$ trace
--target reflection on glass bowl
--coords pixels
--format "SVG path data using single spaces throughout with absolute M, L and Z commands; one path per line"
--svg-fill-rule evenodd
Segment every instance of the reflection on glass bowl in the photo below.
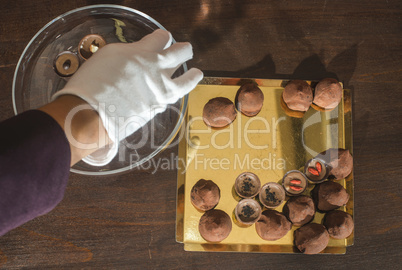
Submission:
M 152 18 L 142 12 L 126 7 L 115 5 L 93 5 L 72 10 L 54 19 L 42 28 L 32 39 L 26 47 L 21 56 L 14 75 L 12 92 L 14 112 L 18 114 L 24 111 L 38 108 L 48 103 L 54 93 L 62 89 L 67 82 L 69 77 L 56 72 L 54 67 L 55 61 L 61 52 L 71 52 L 77 55 L 81 65 L 85 60 L 78 51 L 80 41 L 86 36 L 92 34 L 100 35 L 108 43 L 138 41 L 144 36 L 159 28 L 166 29 Z M 72 172 L 87 175 L 110 175 L 125 172 L 146 162 L 168 146 L 178 133 L 187 108 L 188 96 L 169 106 L 167 110 L 156 115 L 147 125 L 119 143 L 119 154 L 108 164 L 101 167 L 94 167 L 81 161 L 71 168 Z M 184 73 L 187 69 L 185 63 L 175 74 L 176 76 Z

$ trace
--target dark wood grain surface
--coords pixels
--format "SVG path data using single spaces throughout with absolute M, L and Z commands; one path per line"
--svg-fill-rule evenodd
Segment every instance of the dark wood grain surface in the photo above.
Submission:
M 335 256 L 321 255 L 312 256 L 275 254 L 215 253 L 185 252 L 182 245 L 175 242 L 176 170 L 166 172 L 134 171 L 120 176 L 104 177 L 88 177 L 72 174 L 63 201 L 50 213 L 34 220 L 0 238 L 0 268 L 9 269 L 31 268 L 44 269 L 299 269 L 400 269 L 402 261 L 402 201 L 401 197 L 402 165 L 402 126 L 400 122 L 402 106 L 402 8 L 400 0 L 368 1 L 335 1 L 197 0 L 177 1 L 149 0 L 145 1 L 115 1 L 114 3 L 138 9 L 150 15 L 171 31 L 178 41 L 189 41 L 193 44 L 195 57 L 188 65 L 200 68 L 209 76 L 318 79 L 328 76 L 337 76 L 353 93 L 354 123 L 355 226 L 355 244 L 347 249 L 346 255 Z M 69 10 L 86 5 L 103 3 L 107 1 L 0 0 L 0 120 L 13 116 L 11 96 L 13 73 L 20 55 L 29 41 L 39 29 L 55 17 Z M 176 148 L 162 153 L 159 157 L 178 153 Z

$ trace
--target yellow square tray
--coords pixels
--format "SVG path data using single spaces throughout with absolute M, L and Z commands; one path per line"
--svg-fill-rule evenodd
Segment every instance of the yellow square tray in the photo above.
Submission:
M 320 112 L 310 108 L 302 118 L 294 118 L 286 115 L 280 104 L 280 98 L 287 81 L 281 80 L 259 79 L 206 78 L 189 94 L 188 109 L 182 130 L 186 137 L 179 143 L 179 159 L 184 161 L 185 166 L 181 166 L 178 171 L 176 240 L 184 245 L 186 251 L 222 251 L 288 253 L 298 253 L 293 246 L 293 231 L 299 227 L 294 226 L 283 238 L 275 241 L 267 241 L 260 238 L 256 232 L 255 225 L 246 228 L 237 226 L 234 221 L 233 211 L 238 201 L 233 193 L 233 185 L 237 176 L 247 170 L 258 175 L 262 185 L 268 182 L 281 182 L 283 176 L 287 171 L 302 169 L 308 159 L 329 148 L 347 148 L 352 153 L 351 101 L 350 90 L 344 90 L 344 98 L 337 108 L 329 112 Z M 202 111 L 205 104 L 214 97 L 226 97 L 233 101 L 240 85 L 250 81 L 256 82 L 264 94 L 264 106 L 256 117 L 248 117 L 238 112 L 236 119 L 232 124 L 223 129 L 212 129 L 206 126 L 202 119 Z M 194 208 L 190 200 L 191 187 L 200 179 L 213 180 L 221 189 L 221 198 L 216 208 L 224 211 L 232 217 L 232 231 L 226 239 L 219 243 L 209 243 L 202 238 L 198 230 L 199 220 L 203 213 Z M 353 245 L 354 234 L 343 240 L 330 239 L 328 247 L 321 253 L 344 254 L 347 246 Z M 353 215 L 353 172 L 348 178 L 339 181 L 347 190 L 350 195 L 350 199 L 347 205 L 341 209 Z M 320 224 L 324 214 L 317 212 L 313 221 Z M 305 194 L 309 194 L 314 185 L 310 184 Z M 275 209 L 282 212 L 284 203 Z M 306 81 L 313 86 L 314 82 Z

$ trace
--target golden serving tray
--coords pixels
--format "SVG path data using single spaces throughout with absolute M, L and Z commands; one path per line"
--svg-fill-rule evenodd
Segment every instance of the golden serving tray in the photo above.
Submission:
M 255 225 L 246 228 L 236 225 L 233 211 L 239 200 L 233 190 L 233 185 L 237 176 L 243 172 L 250 171 L 259 176 L 262 185 L 268 182 L 280 182 L 288 170 L 302 170 L 306 162 L 318 153 L 330 148 L 347 148 L 352 153 L 351 99 L 350 90 L 344 90 L 344 98 L 337 108 L 329 112 L 317 111 L 310 107 L 303 118 L 294 118 L 287 115 L 281 107 L 280 101 L 283 87 L 288 81 L 281 80 L 259 79 L 206 78 L 189 94 L 188 109 L 182 132 L 185 136 L 179 143 L 179 164 L 186 164 L 179 167 L 178 174 L 176 240 L 184 245 L 186 251 L 223 251 L 246 252 L 298 253 L 293 244 L 293 233 L 298 227 L 294 226 L 283 238 L 275 241 L 266 241 L 259 237 L 255 229 Z M 235 96 L 241 85 L 251 81 L 256 82 L 264 94 L 264 106 L 256 117 L 248 117 L 238 112 L 236 120 L 224 129 L 212 129 L 206 126 L 202 119 L 203 106 L 213 97 L 226 97 L 234 102 Z M 198 230 L 199 219 L 204 214 L 194 207 L 190 200 L 191 187 L 200 179 L 213 180 L 221 189 L 221 198 L 216 208 L 224 211 L 232 217 L 232 230 L 229 236 L 220 243 L 211 243 L 204 240 Z M 322 253 L 345 254 L 347 246 L 353 245 L 354 237 L 353 233 L 348 239 L 340 240 L 330 239 L 328 246 Z M 340 208 L 353 216 L 353 172 L 348 178 L 336 182 L 343 185 L 351 196 L 347 206 Z M 324 215 L 317 212 L 313 221 L 320 224 Z M 309 194 L 314 185 L 310 184 L 305 194 Z M 283 203 L 276 210 L 282 212 Z M 314 87 L 314 82 L 306 81 Z

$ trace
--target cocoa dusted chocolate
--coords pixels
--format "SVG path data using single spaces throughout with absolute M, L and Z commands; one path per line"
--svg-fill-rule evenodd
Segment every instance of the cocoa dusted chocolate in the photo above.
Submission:
M 348 237 L 352 234 L 354 228 L 354 224 L 353 219 L 351 215 L 343 211 L 338 210 L 334 210 L 329 212 L 325 215 L 323 224 L 327 229 L 330 236 L 331 237 L 335 239 L 344 239 Z
M 281 213 L 277 211 L 273 210 L 265 210 L 262 214 L 260 218 L 255 225 L 257 233 L 262 239 L 270 241 L 274 241 L 279 239 L 285 236 L 291 229 L 292 225 L 290 221 Z
M 310 223 L 301 227 L 294 232 L 294 243 L 297 248 L 301 253 L 308 254 L 315 254 L 319 253 L 324 250 L 327 246 L 329 242 L 329 234 L 324 225 L 314 223 Z
M 228 214 L 221 210 L 214 209 L 206 212 L 204 214 L 200 219 L 199 224 L 199 231 L 201 235 L 206 241 L 213 242 L 220 242 L 228 237 L 232 229 L 232 223 L 230 218 Z
M 338 183 L 331 181 L 326 181 L 316 185 L 312 191 L 312 196 L 316 206 L 318 210 L 325 212 L 333 210 L 341 206 L 345 206 L 348 201 L 350 196 L 349 195 L 344 187 Z
M 285 86 L 282 97 L 288 108 L 292 110 L 306 112 L 312 103 L 313 98 L 313 94 L 312 90 L 310 86 L 306 81 L 300 80 L 292 80 Z
M 286 217 L 296 226 L 302 226 L 312 221 L 314 217 L 315 213 L 315 206 L 313 201 L 310 197 L 302 195 L 303 196 L 292 197 L 287 201 L 283 208 L 283 212 Z
M 221 97 L 210 99 L 203 109 L 203 119 L 205 123 L 209 126 L 217 128 L 221 128 L 226 126 L 233 122 L 237 115 L 235 108 L 235 106 L 232 101 L 227 98 Z
M 218 203 L 220 199 L 220 190 L 218 186 L 211 180 L 200 179 L 193 187 L 190 195 L 192 204 L 200 211 L 207 211 L 214 208 Z
M 236 95 L 235 102 L 237 110 L 241 111 L 245 115 L 251 117 L 257 115 L 260 111 L 263 105 L 264 100 L 264 96 L 261 90 L 256 84 L 252 83 L 248 83 L 241 86 Z
M 350 175 L 353 169 L 353 158 L 348 149 L 338 148 L 331 148 L 319 154 L 315 157 L 325 161 L 330 168 L 329 174 L 329 178 L 332 179 L 339 180 L 345 178 Z
M 336 79 L 330 78 L 323 79 L 316 85 L 314 95 L 313 104 L 314 104 L 325 110 L 331 110 L 337 107 L 342 99 L 342 94 L 343 90 L 341 85 Z

